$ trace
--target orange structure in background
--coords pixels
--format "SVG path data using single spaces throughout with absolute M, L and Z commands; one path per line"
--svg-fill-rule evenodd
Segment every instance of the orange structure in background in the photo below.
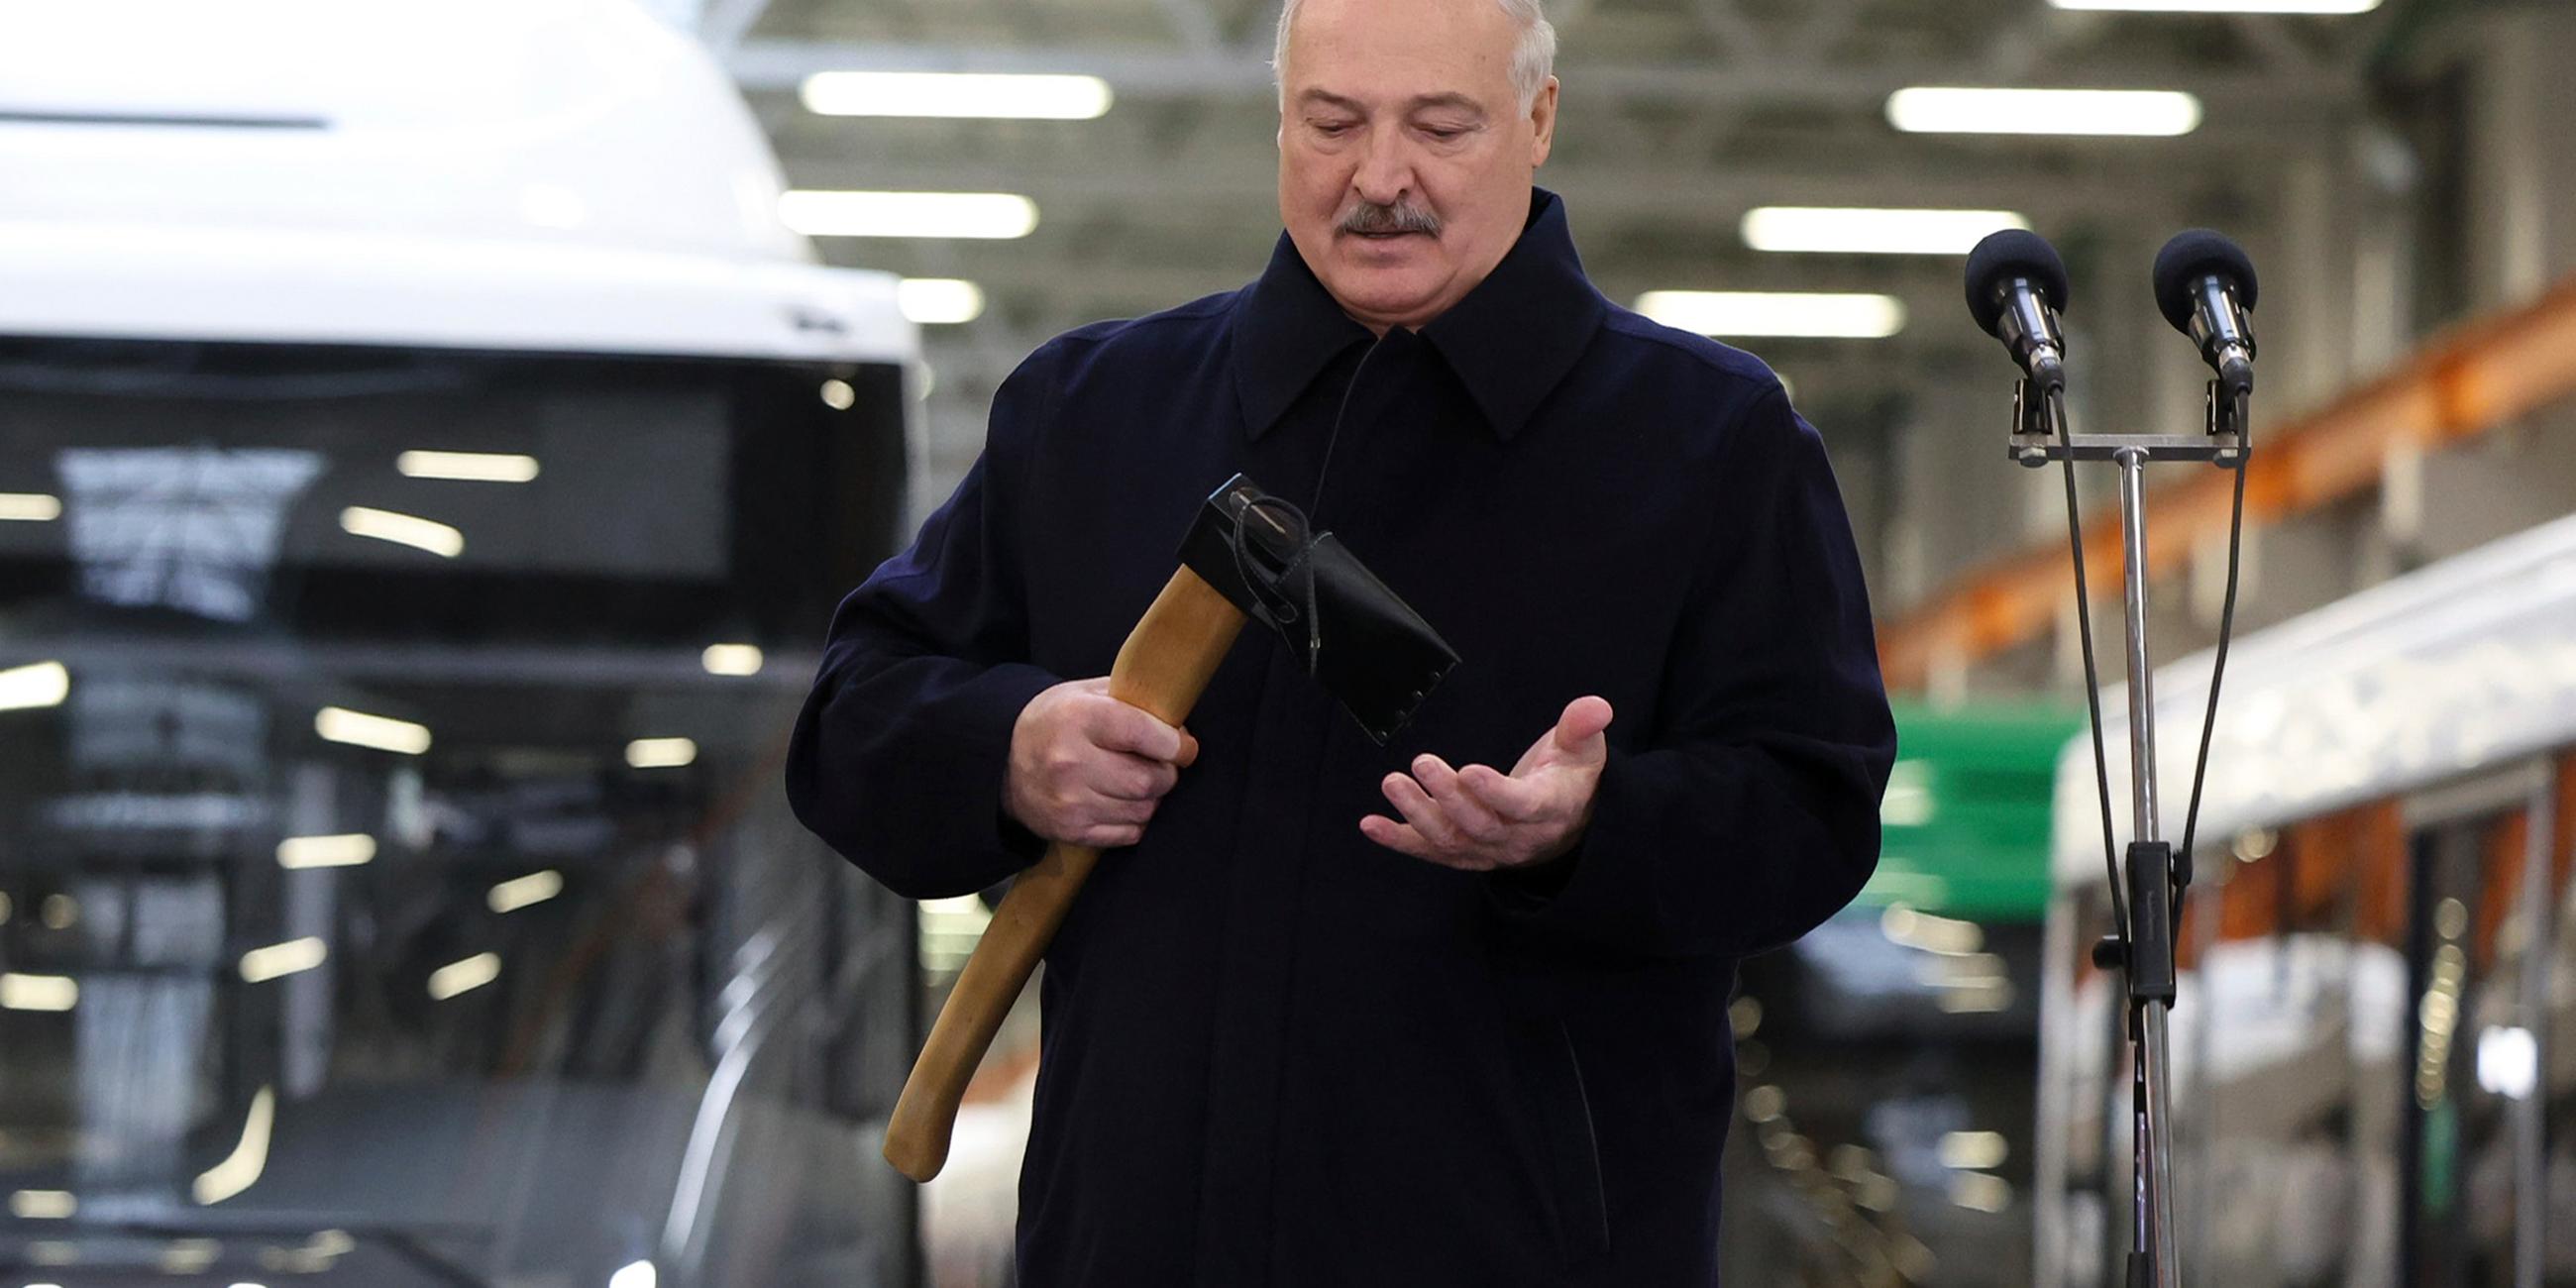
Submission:
M 2307 511 L 2373 487 L 2391 453 L 2473 436 L 2576 391 L 2576 277 L 2570 277 L 2527 306 L 2466 324 L 2426 344 L 2388 373 L 2302 418 L 2258 429 L 2247 484 L 2247 523 L 2255 526 Z M 1891 689 L 1922 689 L 1937 663 L 1965 664 L 2038 638 L 2053 627 L 2072 591 L 2064 541 L 2049 539 L 1985 563 L 1915 608 L 1880 625 L 1882 670 Z M 2232 479 L 2222 470 L 2211 469 L 2149 495 L 2149 575 L 2168 574 L 2202 543 L 2223 536 L 2228 520 Z M 2088 585 L 2100 593 L 2117 594 L 2124 554 L 2116 515 L 2097 516 L 2085 525 Z

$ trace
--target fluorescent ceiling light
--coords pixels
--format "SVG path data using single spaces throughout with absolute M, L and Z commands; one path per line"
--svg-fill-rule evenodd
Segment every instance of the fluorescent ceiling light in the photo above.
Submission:
M 1891 209 L 1774 206 L 1749 210 L 1741 222 L 1741 234 L 1747 246 L 1757 251 L 1785 252 L 1939 255 L 1965 255 L 1985 236 L 2000 229 L 2028 229 L 2028 220 L 2018 212 L 1995 210 Z
M 76 1197 L 72 1192 L 56 1190 L 18 1190 L 12 1194 L 9 1207 L 11 1214 L 21 1219 L 67 1219 L 77 1212 L 78 1205 Z
M 503 914 L 555 898 L 563 889 L 563 878 L 557 870 L 547 869 L 494 885 L 487 891 L 487 905 L 495 914 Z
M 496 953 L 486 952 L 441 967 L 432 973 L 428 982 L 428 991 L 433 1000 L 446 1000 L 490 983 L 499 975 L 501 963 Z
M 693 740 L 683 737 L 637 739 L 629 743 L 626 749 L 626 759 L 630 766 L 638 769 L 680 767 L 693 763 L 697 755 L 697 747 Z
M 2202 13 L 2249 13 L 2339 15 L 2359 14 L 2378 8 L 2381 0 L 2049 0 L 2054 7 L 2072 10 Z
M 463 481 L 521 483 L 532 481 L 539 475 L 540 465 L 536 457 L 520 454 L 411 450 L 398 454 L 395 467 L 406 477 Z
M 239 973 L 246 983 L 260 983 L 318 967 L 327 958 L 327 946 L 319 937 L 305 937 L 294 940 L 253 949 L 244 953 L 239 963 Z
M 979 285 L 969 280 L 941 278 L 907 278 L 899 282 L 897 292 L 898 305 L 905 317 L 918 325 L 961 324 L 977 318 L 984 309 L 985 297 Z
M 1666 325 L 1711 336 L 1880 338 L 1896 334 L 1906 323 L 1903 303 L 1888 295 L 1778 292 L 1649 291 L 1638 298 L 1636 311 Z
M 1113 94 L 1107 81 L 1090 75 L 832 71 L 811 74 L 803 83 L 800 97 L 807 110 L 823 115 L 852 116 L 1085 120 L 1102 117 L 1112 104 Z
M 1886 114 L 1893 127 L 1906 132 L 2175 137 L 2192 132 L 2202 121 L 2202 107 L 2195 95 L 2174 91 L 1933 87 L 1912 87 L 1895 91 L 1886 102 Z
M 1006 193 L 968 193 L 794 190 L 781 194 L 778 209 L 782 221 L 795 231 L 811 236 L 1009 239 L 1027 236 L 1038 223 L 1038 209 L 1030 197 Z
M 1944 1134 L 1939 1141 L 1938 1151 L 1941 1164 L 1947 1168 L 1966 1170 L 1991 1170 L 2000 1166 L 2007 1158 L 2009 1151 L 2008 1141 L 2001 1133 L 1992 1131 L 1953 1131 Z
M 2002 1178 L 1981 1172 L 1963 1172 L 1952 1177 L 1949 1187 L 1950 1200 L 1958 1206 L 1986 1213 L 2000 1212 L 2010 1204 L 2013 1192 L 2009 1183 Z
M 275 1095 L 273 1086 L 262 1086 L 253 1096 L 236 1146 L 226 1157 L 194 1179 L 191 1194 L 200 1205 L 211 1205 L 235 1197 L 256 1182 L 264 1171 L 269 1150 L 273 1120 Z
M 276 850 L 277 861 L 282 868 L 297 870 L 361 865 L 372 860 L 377 852 L 377 841 L 369 834 L 332 834 L 288 837 L 282 840 Z
M 40 493 L 0 493 L 0 521 L 49 521 L 59 518 L 62 504 L 56 496 Z
M 460 531 L 452 526 L 415 516 L 366 507 L 348 507 L 341 512 L 340 523 L 344 531 L 352 535 L 391 542 L 451 558 L 461 553 L 465 543 Z
M 76 1005 L 79 991 L 77 981 L 67 976 L 9 972 L 0 974 L 0 1009 L 28 1011 L 69 1011 Z
M 431 733 L 424 725 L 346 709 L 334 706 L 324 708 L 316 714 L 316 734 L 329 741 L 410 755 L 422 754 L 431 744 Z
M 702 667 L 710 674 L 725 676 L 750 676 L 758 674 L 764 664 L 764 654 L 757 645 L 738 643 L 721 643 L 707 646 L 702 653 Z
M 67 696 L 69 685 L 68 671 L 60 661 L 46 661 L 0 670 L 0 711 L 45 708 L 61 705 Z

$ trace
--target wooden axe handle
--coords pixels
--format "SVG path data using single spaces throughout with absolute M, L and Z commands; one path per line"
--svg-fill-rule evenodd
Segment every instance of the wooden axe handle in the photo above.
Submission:
M 887 1124 L 883 1153 L 897 1170 L 917 1182 L 927 1182 L 944 1167 L 962 1094 L 1099 856 L 1094 849 L 1053 842 L 1041 861 L 1015 878 L 943 1005 Z M 1111 671 L 1110 694 L 1175 726 L 1183 723 L 1246 622 L 1244 614 L 1190 568 L 1182 567 L 1171 579 L 1122 646 Z

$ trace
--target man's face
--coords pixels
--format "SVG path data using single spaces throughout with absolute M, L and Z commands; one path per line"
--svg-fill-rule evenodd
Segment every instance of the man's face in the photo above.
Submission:
M 1493 0 L 1307 0 L 1290 32 L 1282 78 L 1280 201 L 1284 226 L 1307 264 L 1348 314 L 1381 333 L 1390 326 L 1420 327 L 1453 305 L 1487 275 L 1516 241 L 1527 218 L 1533 173 L 1549 152 L 1558 88 L 1549 78 L 1528 112 L 1521 111 L 1509 75 L 1519 30 Z

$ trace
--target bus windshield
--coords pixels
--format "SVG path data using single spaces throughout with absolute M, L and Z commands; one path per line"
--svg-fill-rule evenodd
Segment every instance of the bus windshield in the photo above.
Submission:
M 899 1086 L 919 984 L 907 912 L 806 837 L 785 814 L 776 763 L 834 601 L 890 550 L 905 491 L 902 377 L 893 366 L 180 342 L 0 339 L 0 1079 L 0 1265 L 234 1273 L 333 1270 L 349 1283 L 845 1283 L 907 1275 L 912 1207 L 864 1138 Z

